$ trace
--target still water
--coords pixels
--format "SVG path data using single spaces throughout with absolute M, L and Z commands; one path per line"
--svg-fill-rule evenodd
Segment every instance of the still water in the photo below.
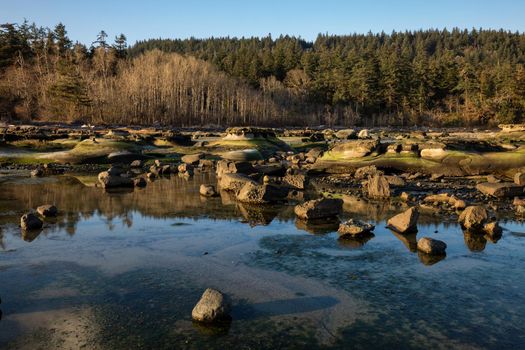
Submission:
M 445 241 L 448 246 L 446 259 L 430 260 L 415 251 L 416 235 L 397 235 L 384 228 L 386 217 L 403 210 L 387 203 L 371 204 L 360 201 L 345 205 L 345 216 L 366 219 L 376 223 L 375 235 L 359 241 L 339 241 L 335 225 L 312 226 L 295 220 L 292 205 L 257 208 L 239 205 L 225 193 L 216 198 L 201 198 L 198 193 L 200 183 L 215 183 L 212 174 L 198 174 L 189 181 L 178 177 L 161 179 L 135 191 L 107 193 L 100 188 L 88 187 L 73 177 L 53 177 L 36 180 L 22 177 L 0 177 L 0 291 L 2 318 L 0 322 L 0 348 L 83 348 L 87 349 L 144 348 L 244 349 L 313 348 L 524 348 L 525 341 L 525 224 L 512 221 L 500 222 L 505 229 L 502 240 L 492 242 L 481 236 L 464 235 L 457 225 L 434 216 L 421 216 L 418 236 L 431 236 Z M 232 323 L 216 328 L 202 327 L 191 322 L 191 310 L 206 287 L 218 288 L 233 299 Z M 61 212 L 57 219 L 47 220 L 43 231 L 22 235 L 18 226 L 19 218 L 26 210 L 48 203 L 55 203 Z

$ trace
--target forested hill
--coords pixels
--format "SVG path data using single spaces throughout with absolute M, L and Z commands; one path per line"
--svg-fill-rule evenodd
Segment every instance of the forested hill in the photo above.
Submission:
M 141 41 L 127 48 L 123 34 L 111 45 L 102 34 L 90 49 L 80 44 L 73 45 L 63 27 L 48 30 L 40 27 L 40 35 L 34 29 L 17 26 L 10 28 L 4 27 L 0 39 L 0 65 L 4 79 L 0 86 L 0 101 L 4 106 L 4 115 L 32 118 L 63 119 L 86 119 L 111 122 L 156 122 L 180 125 L 221 124 L 298 125 L 326 124 L 331 125 L 488 125 L 525 121 L 525 34 L 488 30 L 431 30 L 385 34 L 358 34 L 345 36 L 319 35 L 313 43 L 290 36 L 256 38 L 156 39 Z M 31 85 L 32 78 L 37 85 L 37 92 L 24 91 L 23 87 Z M 13 48 L 13 37 L 17 38 L 18 48 Z

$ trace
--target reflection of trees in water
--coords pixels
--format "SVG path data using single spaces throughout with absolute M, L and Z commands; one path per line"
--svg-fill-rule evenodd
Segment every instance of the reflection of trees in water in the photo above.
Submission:
M 163 218 L 182 217 L 187 218 L 206 217 L 212 219 L 244 219 L 253 225 L 268 224 L 277 216 L 285 218 L 293 217 L 293 208 L 284 206 L 255 206 L 248 208 L 237 203 L 233 195 L 222 191 L 220 197 L 212 198 L 204 198 L 199 195 L 200 184 L 205 183 L 216 184 L 214 173 L 198 173 L 191 179 L 187 180 L 177 176 L 169 178 L 162 178 L 156 181 L 148 183 L 146 188 L 133 191 L 119 191 L 105 192 L 102 188 L 87 187 L 72 177 L 62 177 L 54 182 L 47 181 L 39 184 L 3 184 L 0 189 L 5 192 L 5 196 L 14 200 L 10 202 L 10 209 L 19 212 L 24 212 L 31 208 L 48 203 L 57 205 L 61 214 L 51 223 L 46 230 L 50 232 L 65 231 L 71 235 L 75 234 L 78 222 L 82 220 L 87 220 L 95 216 L 102 216 L 110 230 L 114 230 L 116 222 L 120 221 L 128 228 L 133 225 L 133 211 L 139 212 L 143 217 Z

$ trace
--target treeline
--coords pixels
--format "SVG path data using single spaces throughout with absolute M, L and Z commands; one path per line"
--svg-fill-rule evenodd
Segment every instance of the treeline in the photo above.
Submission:
M 320 35 L 313 43 L 289 36 L 256 38 L 224 38 L 141 41 L 128 48 L 124 34 L 109 43 L 106 33 L 101 32 L 89 48 L 79 43 L 72 43 L 63 25 L 59 24 L 52 30 L 24 23 L 20 25 L 1 25 L 0 37 L 0 117 L 51 120 L 76 120 L 112 123 L 191 125 L 318 125 L 487 125 L 525 121 L 525 35 L 501 30 L 433 30 L 385 34 L 358 34 L 347 36 Z

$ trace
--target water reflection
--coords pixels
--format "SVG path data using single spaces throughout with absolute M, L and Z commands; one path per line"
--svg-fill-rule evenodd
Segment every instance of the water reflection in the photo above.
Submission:
M 363 246 L 375 236 L 372 232 L 370 232 L 365 234 L 354 237 L 340 237 L 338 240 L 338 244 L 343 247 L 352 249 L 359 248 Z
M 439 255 L 429 254 L 424 253 L 420 251 L 417 252 L 420 261 L 425 265 L 430 266 L 435 264 L 441 261 L 446 258 L 446 254 Z
M 295 227 L 300 230 L 316 235 L 320 235 L 330 233 L 338 230 L 340 222 L 338 219 L 331 218 L 326 220 L 309 220 L 295 219 Z
M 417 250 L 417 233 L 400 233 L 389 229 L 389 231 L 405 245 L 410 252 L 416 252 Z

